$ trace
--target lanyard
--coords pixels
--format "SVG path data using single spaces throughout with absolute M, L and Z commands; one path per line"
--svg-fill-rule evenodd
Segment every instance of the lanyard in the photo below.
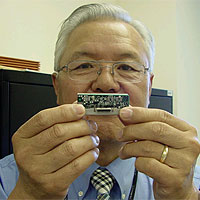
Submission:
M 131 191 L 130 191 L 128 200 L 133 200 L 134 199 L 136 187 L 138 175 L 138 172 L 135 168 L 134 175 L 132 183 Z M 68 195 L 67 195 L 64 200 L 68 200 Z
M 135 168 L 134 175 L 132 185 L 131 190 L 129 194 L 129 196 L 128 200 L 133 200 L 134 199 L 136 187 L 138 175 L 138 172 Z

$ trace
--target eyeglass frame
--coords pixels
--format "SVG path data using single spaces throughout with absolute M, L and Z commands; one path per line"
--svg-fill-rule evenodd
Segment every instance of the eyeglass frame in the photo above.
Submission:
M 134 63 L 144 68 L 144 70 L 143 77 L 147 71 L 148 73 L 150 69 L 150 67 L 147 67 L 143 64 L 141 64 L 135 61 L 103 61 L 87 60 L 74 60 L 69 62 L 67 63 L 69 64 L 64 65 L 64 66 L 57 70 L 57 74 L 64 69 L 66 69 L 66 72 L 70 73 L 69 72 L 69 68 L 68 66 L 70 63 L 77 62 L 93 63 L 97 64 L 106 63 L 112 63 L 111 68 L 112 69 L 111 74 L 114 75 L 114 66 L 118 64 L 127 64 Z M 110 66 L 105 65 L 107 66 L 104 66 L 100 65 L 99 68 L 101 71 L 101 68 L 108 67 Z M 135 82 L 134 81 L 131 83 L 138 83 L 142 81 L 142 80 L 142 79 Z M 76 80 L 76 81 L 79 79 L 74 79 L 69 76 L 69 78 L 72 80 Z M 97 71 L 98 76 L 99 75 L 101 74 L 100 71 Z M 83 80 L 82 82 L 84 82 Z M 127 82 L 129 82 L 128 80 Z

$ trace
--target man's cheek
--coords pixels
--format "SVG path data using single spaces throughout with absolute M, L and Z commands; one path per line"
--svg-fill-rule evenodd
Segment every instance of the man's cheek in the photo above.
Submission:
M 74 91 L 70 89 L 66 88 L 62 88 L 62 92 L 60 97 L 60 101 L 61 100 L 63 104 L 71 104 L 75 101 L 77 100 L 77 92 Z

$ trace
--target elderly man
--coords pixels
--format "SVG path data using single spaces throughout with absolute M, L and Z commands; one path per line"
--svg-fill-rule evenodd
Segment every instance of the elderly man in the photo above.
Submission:
M 55 72 L 52 77 L 57 99 L 58 107 L 42 111 L 33 117 L 17 130 L 12 139 L 15 154 L 1 160 L 0 199 L 7 199 L 123 199 L 189 199 L 193 200 L 198 199 L 198 188 L 200 184 L 200 180 L 195 172 L 195 165 L 200 149 L 196 129 L 184 121 L 164 111 L 156 109 L 148 109 L 149 100 L 153 78 L 154 45 L 152 36 L 145 26 L 139 22 L 131 19 L 127 12 L 116 6 L 105 4 L 93 4 L 83 6 L 74 11 L 64 22 L 61 28 L 56 45 L 55 56 Z M 111 116 L 86 116 L 84 106 L 75 103 L 79 92 L 86 93 L 118 93 L 129 94 L 130 100 L 130 106 L 120 110 L 119 115 Z

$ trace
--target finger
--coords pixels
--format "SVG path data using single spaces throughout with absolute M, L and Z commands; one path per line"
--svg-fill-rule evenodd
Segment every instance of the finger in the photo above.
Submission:
M 120 149 L 119 155 L 121 159 L 127 159 L 133 157 L 139 157 L 152 158 L 157 160 L 160 161 L 161 157 L 164 147 L 164 145 L 156 142 L 148 141 L 136 141 L 138 142 L 133 142 L 125 144 L 121 150 Z M 173 168 L 180 169 L 184 164 L 185 168 L 188 166 L 188 163 L 193 163 L 194 158 L 195 157 L 190 154 L 187 153 L 186 150 L 179 150 L 172 148 L 169 147 L 168 153 L 164 163 L 165 164 Z
M 95 134 L 97 130 L 97 125 L 94 121 L 88 120 L 90 121 L 82 120 L 77 120 L 79 121 L 75 121 L 67 123 L 56 124 L 51 127 L 50 128 L 45 130 L 39 134 L 29 139 L 28 138 L 30 146 L 28 147 L 30 152 L 34 152 L 34 154 L 43 154 L 49 151 L 64 142 L 73 138 L 76 138 L 92 134 Z M 27 138 L 26 140 L 22 142 L 26 142 Z
M 98 149 L 94 149 L 94 150 L 89 151 L 77 158 L 67 165 L 53 173 L 49 174 L 45 177 L 49 183 L 48 188 L 49 186 L 49 189 L 55 190 L 55 182 L 56 184 L 56 188 L 63 189 L 63 190 L 69 187 L 70 184 L 79 176 L 93 163 L 97 160 L 99 154 L 99 150 Z
M 75 159 L 79 157 L 89 151 L 95 148 L 99 145 L 99 140 L 98 136 L 90 135 L 92 136 L 84 136 L 80 138 L 77 138 L 69 140 L 63 143 L 56 148 L 49 152 L 45 154 L 38 157 L 38 165 L 43 166 L 43 170 L 45 170 L 41 173 L 51 173 L 58 170 L 59 169 L 73 161 Z
M 185 132 L 183 132 L 167 124 L 166 123 L 153 121 L 154 122 L 150 122 L 135 124 L 129 125 L 124 128 L 120 133 L 116 134 L 116 138 L 120 141 L 127 142 L 125 141 L 144 140 L 148 140 L 155 141 L 160 143 L 165 144 L 171 147 L 178 148 L 183 148 L 187 146 L 189 141 L 190 134 L 185 134 Z
M 159 143 L 150 141 L 138 141 L 136 142 L 131 142 L 126 144 L 120 149 L 119 154 L 119 155 L 121 159 L 125 159 L 133 157 L 145 157 L 154 158 L 158 160 L 159 162 L 161 154 L 163 149 L 163 145 Z
M 66 104 L 60 106 L 48 109 L 41 111 L 30 119 L 25 124 L 20 127 L 18 131 L 17 131 L 19 136 L 23 138 L 29 138 L 50 127 L 58 123 L 71 122 L 82 118 L 85 113 L 85 109 L 82 105 L 78 104 Z
M 154 179 L 156 182 L 166 186 L 176 185 L 180 185 L 183 184 L 183 178 L 181 178 L 180 175 L 182 175 L 182 177 L 184 177 L 183 172 L 179 172 L 181 171 L 170 167 L 169 166 L 162 163 L 153 158 L 138 157 L 135 162 L 135 166 L 137 170 L 141 172 Z M 189 172 L 185 172 L 186 174 Z M 175 177 L 177 178 L 174 178 Z
M 125 107 L 127 108 L 122 108 L 120 111 L 120 118 L 124 123 L 125 125 L 132 124 L 143 123 L 145 122 L 158 121 L 162 122 L 174 127 L 175 128 L 180 130 L 185 131 L 192 129 L 192 127 L 187 123 L 186 122 L 163 110 L 157 109 L 150 109 L 139 107 Z

